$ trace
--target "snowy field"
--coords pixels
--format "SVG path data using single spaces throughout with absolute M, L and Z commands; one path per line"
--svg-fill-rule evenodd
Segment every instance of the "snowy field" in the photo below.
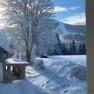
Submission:
M 12 83 L 4 84 L 0 84 L 0 94 L 87 94 L 87 83 L 85 78 L 86 66 L 86 56 L 51 56 L 48 58 L 36 58 L 36 60 L 42 60 L 44 65 L 44 69 L 39 71 L 29 66 L 26 67 L 26 79 L 21 81 L 16 81 Z M 77 69 L 80 69 L 79 74 L 75 73 L 72 71 Z M 79 70 L 75 71 L 77 72 Z

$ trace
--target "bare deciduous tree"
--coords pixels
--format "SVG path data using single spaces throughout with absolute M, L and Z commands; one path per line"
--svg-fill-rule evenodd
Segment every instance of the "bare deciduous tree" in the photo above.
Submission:
M 20 29 L 18 33 L 18 34 L 20 37 L 22 41 L 24 41 L 25 44 L 26 58 L 29 63 L 31 60 L 31 54 L 35 53 L 33 52 L 36 47 L 37 43 L 37 38 L 39 33 L 41 33 L 41 30 L 38 29 L 40 24 L 41 24 L 42 21 L 51 17 L 53 9 L 53 5 L 51 1 L 52 0 L 2 0 L 0 1 L 1 5 L 5 8 L 5 14 L 9 16 L 10 22 L 11 24 L 15 24 L 20 27 Z

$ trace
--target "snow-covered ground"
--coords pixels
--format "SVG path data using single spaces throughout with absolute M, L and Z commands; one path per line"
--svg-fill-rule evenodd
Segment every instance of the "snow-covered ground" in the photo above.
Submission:
M 18 82 L 14 81 L 13 83 L 4 84 L 0 84 L 0 94 L 87 94 L 87 81 L 84 79 L 81 80 L 79 77 L 83 76 L 84 73 L 85 75 L 86 63 L 86 56 L 51 56 L 47 58 L 36 58 L 36 60 L 42 60 L 44 65 L 44 69 L 39 71 L 37 70 L 36 70 L 30 66 L 27 66 L 26 69 L 26 79 Z M 81 74 L 77 79 L 75 76 L 71 76 L 73 68 L 74 69 L 78 67 L 80 67 L 82 72 L 79 74 Z

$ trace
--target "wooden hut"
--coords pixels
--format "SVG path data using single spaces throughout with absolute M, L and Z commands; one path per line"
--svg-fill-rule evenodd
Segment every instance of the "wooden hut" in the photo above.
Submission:
M 9 58 L 8 57 L 8 55 L 10 51 L 9 45 L 7 40 L 5 36 L 5 33 L 1 31 L 0 32 L 0 82 L 3 82 L 3 70 L 4 66 L 3 66 L 5 62 L 5 59 Z
M 3 83 L 8 82 L 13 82 L 11 81 L 16 80 L 20 79 L 20 80 L 25 78 L 25 68 L 28 63 L 29 62 L 25 62 L 20 60 L 16 60 L 9 58 L 8 59 L 10 52 L 10 50 L 8 42 L 4 32 L 1 32 L 0 30 L 0 82 L 5 82 Z
M 29 63 L 21 60 L 9 58 L 9 59 L 6 60 L 3 66 L 4 66 L 3 71 L 4 75 L 3 76 L 3 82 L 10 82 L 16 80 L 20 80 L 25 79 L 25 69 L 26 65 L 30 64 Z

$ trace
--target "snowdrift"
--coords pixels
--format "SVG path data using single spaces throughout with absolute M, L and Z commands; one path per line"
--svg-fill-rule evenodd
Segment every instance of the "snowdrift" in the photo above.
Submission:
M 43 62 L 44 68 L 41 70 L 36 70 L 30 66 L 27 66 L 26 71 L 26 79 L 21 81 L 14 81 L 13 83 L 3 84 L 0 85 L 0 94 L 87 94 L 87 85 L 86 74 L 87 70 L 86 61 L 86 56 L 51 56 L 47 58 L 37 58 L 34 60 L 39 61 L 41 60 Z

